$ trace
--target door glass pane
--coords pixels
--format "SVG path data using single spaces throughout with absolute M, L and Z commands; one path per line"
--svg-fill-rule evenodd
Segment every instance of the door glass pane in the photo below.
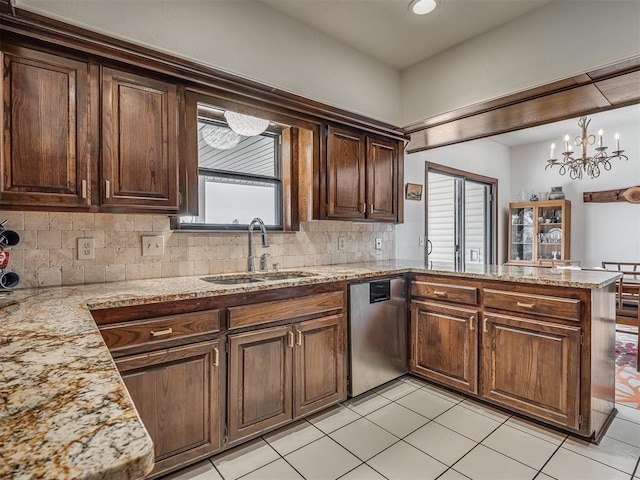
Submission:
M 516 260 L 532 261 L 533 257 L 533 208 L 529 207 L 525 208 L 516 208 L 511 210 L 511 259 Z
M 487 185 L 467 180 L 465 184 L 464 223 L 464 264 L 485 264 L 487 260 L 487 228 L 488 224 L 487 213 L 489 210 L 487 207 Z
M 429 247 L 430 251 L 427 258 L 429 262 L 448 263 L 452 268 L 455 264 L 456 226 L 455 203 L 455 178 L 432 171 L 428 171 L 428 193 L 427 204 L 428 212 L 427 237 L 430 243 Z

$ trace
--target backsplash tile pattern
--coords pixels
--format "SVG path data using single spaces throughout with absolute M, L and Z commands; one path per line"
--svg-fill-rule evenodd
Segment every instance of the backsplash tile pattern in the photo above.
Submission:
M 42 212 L 0 211 L 0 220 L 8 219 L 6 227 L 19 232 L 21 242 L 11 250 L 9 268 L 20 275 L 20 288 L 105 282 L 190 275 L 203 275 L 246 271 L 247 233 L 199 233 L 177 232 L 170 230 L 168 217 L 164 215 L 142 215 Z M 330 221 L 313 221 L 303 223 L 298 233 L 269 233 L 270 247 L 263 250 L 258 232 L 254 232 L 256 249 L 256 269 L 262 253 L 269 253 L 269 269 L 275 261 L 282 268 L 293 268 L 362 261 L 394 259 L 394 226 L 389 224 Z M 142 256 L 142 235 L 160 235 L 164 237 L 164 256 Z M 77 260 L 77 238 L 95 238 L 95 260 Z M 338 251 L 338 237 L 347 237 L 346 248 Z M 374 237 L 382 237 L 382 250 L 374 250 Z

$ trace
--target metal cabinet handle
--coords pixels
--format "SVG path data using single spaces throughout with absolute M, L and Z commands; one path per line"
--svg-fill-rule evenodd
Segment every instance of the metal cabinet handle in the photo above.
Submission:
M 442 297 L 447 297 L 447 292 L 444 291 L 434 290 L 433 293 L 435 296 Z
M 374 210 L 374 205 L 372 202 L 369 207 L 370 207 L 369 212 L 369 214 L 373 214 Z
M 302 341 L 303 335 L 301 331 L 300 330 L 296 330 L 297 336 L 296 345 L 300 346 L 302 345 Z
M 487 318 L 484 318 L 483 321 L 483 331 L 484 333 L 488 333 L 487 326 Z
M 287 335 L 288 335 L 288 346 L 292 348 L 294 344 L 294 336 L 293 332 L 289 331 Z
M 168 328 L 158 331 L 151 331 L 150 333 L 152 337 L 157 337 L 164 336 L 172 334 L 172 328 Z
M 475 316 L 473 315 L 472 314 L 469 318 L 469 328 L 471 331 L 475 330 L 474 324 Z
M 219 366 L 219 349 L 214 347 L 214 366 Z
M 87 180 L 84 180 L 84 178 L 81 182 L 81 195 L 82 199 L 86 199 L 87 197 Z
M 105 180 L 105 198 L 107 198 L 107 199 L 111 197 L 111 187 L 110 182 L 109 180 Z
M 527 303 L 517 302 L 517 306 L 520 307 L 529 309 L 533 309 L 535 306 L 535 304 L 529 303 Z
M 366 204 L 364 203 L 360 203 L 359 206 L 359 213 L 360 213 L 364 214 L 366 209 Z

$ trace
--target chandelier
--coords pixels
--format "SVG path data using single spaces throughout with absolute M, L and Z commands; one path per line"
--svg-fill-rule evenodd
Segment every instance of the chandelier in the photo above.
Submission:
M 561 176 L 568 172 L 571 180 L 582 179 L 585 172 L 591 179 L 599 177 L 601 170 L 609 171 L 612 167 L 610 161 L 616 158 L 628 160 L 627 156 L 621 154 L 625 151 L 620 149 L 619 134 L 615 133 L 616 146 L 616 150 L 612 151 L 612 155 L 608 156 L 606 152 L 607 147 L 603 146 L 602 136 L 604 131 L 601 128 L 598 132 L 598 146 L 595 148 L 596 152 L 593 156 L 587 156 L 587 146 L 595 144 L 596 140 L 595 135 L 588 135 L 587 130 L 590 120 L 585 117 L 581 117 L 578 124 L 582 131 L 582 136 L 575 136 L 575 146 L 582 146 L 582 156 L 574 158 L 573 146 L 569 142 L 570 138 L 569 135 L 565 135 L 565 149 L 562 160 L 554 159 L 555 144 L 551 143 L 551 150 L 550 157 L 544 170 L 558 166 Z

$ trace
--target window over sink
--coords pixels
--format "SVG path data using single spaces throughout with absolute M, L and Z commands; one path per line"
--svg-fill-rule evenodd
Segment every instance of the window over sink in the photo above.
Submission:
M 268 229 L 275 230 L 283 230 L 283 180 L 282 147 L 283 126 L 270 122 L 266 130 L 258 135 L 245 136 L 235 132 L 225 120 L 224 110 L 198 103 L 197 115 L 198 197 L 198 215 L 180 217 L 178 229 L 212 230 L 246 230 L 254 217 L 261 217 Z

